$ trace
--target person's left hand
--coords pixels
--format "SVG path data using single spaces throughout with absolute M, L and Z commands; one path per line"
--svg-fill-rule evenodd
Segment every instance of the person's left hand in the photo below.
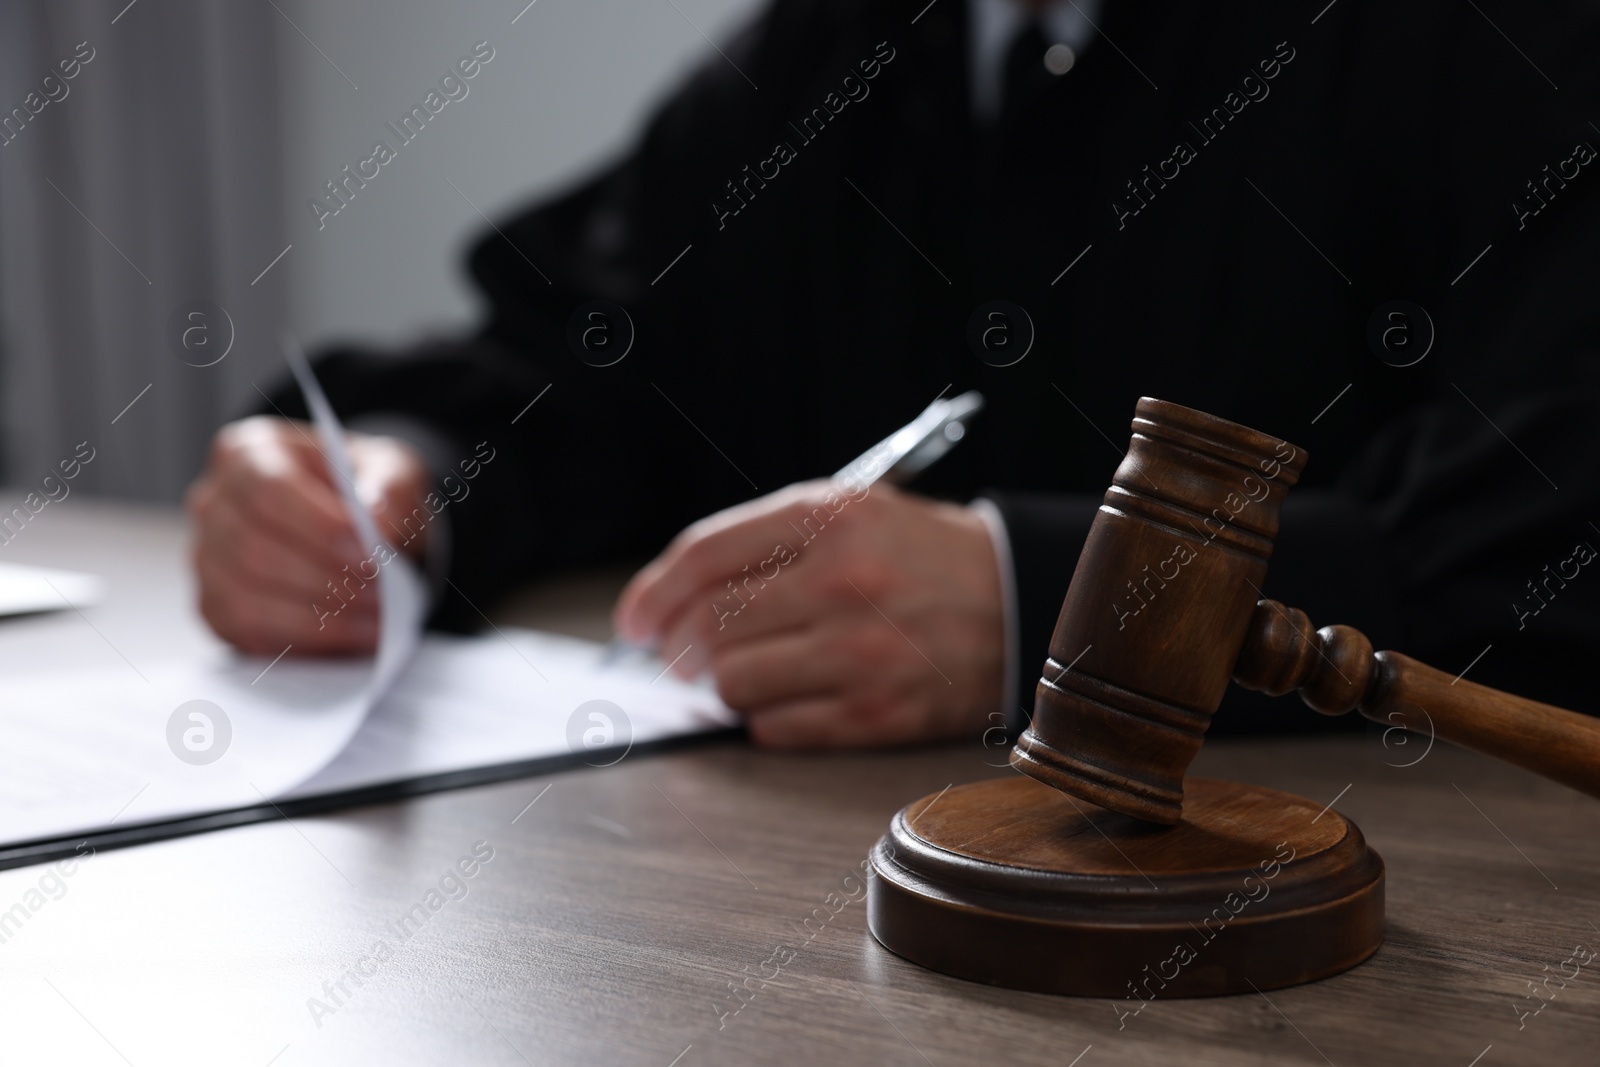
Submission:
M 703 519 L 690 526 L 628 583 L 613 613 L 619 634 L 636 641 L 655 640 L 677 674 L 688 679 L 709 668 L 723 701 L 746 716 L 752 740 L 764 746 L 814 748 L 897 744 L 979 734 L 1000 702 L 1004 659 L 1000 578 L 991 540 L 983 521 L 967 508 L 917 497 L 881 483 L 847 497 L 839 484 L 819 480 L 795 485 Z

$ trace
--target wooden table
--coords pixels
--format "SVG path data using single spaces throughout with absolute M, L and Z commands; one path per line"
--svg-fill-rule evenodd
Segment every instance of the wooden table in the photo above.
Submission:
M 734 742 L 299 821 L 261 825 L 87 857 L 64 879 L 39 866 L 0 873 L 0 915 L 38 889 L 45 902 L 0 943 L 0 1063 L 100 1064 L 677 1064 L 1155 1064 L 1594 1064 L 1600 1056 L 1600 965 L 1585 966 L 1534 1016 L 1527 982 L 1571 970 L 1574 945 L 1600 949 L 1600 806 L 1566 789 L 1440 744 L 1413 766 L 1424 742 L 1385 746 L 1370 738 L 1208 744 L 1194 771 L 1268 784 L 1331 803 L 1358 822 L 1388 863 L 1389 941 L 1369 963 L 1329 981 L 1258 996 L 1160 1002 L 1119 1020 L 1136 1003 L 1054 998 L 972 985 L 920 969 L 887 953 L 867 934 L 857 866 L 896 809 L 949 783 L 1010 772 L 983 746 L 812 756 L 759 752 Z M 112 578 L 111 600 L 85 612 L 0 622 L 0 667 L 6 670 L 182 652 L 210 642 L 189 614 L 176 516 L 75 500 L 44 515 L 4 551 L 10 560 L 92 568 Z M 521 602 L 513 617 L 537 617 L 555 602 L 579 630 L 600 625 L 604 603 L 573 585 Z M 476 844 L 494 857 L 446 887 L 438 910 L 396 932 L 396 926 Z M 781 945 L 782 972 L 740 1007 L 728 984 L 761 971 Z

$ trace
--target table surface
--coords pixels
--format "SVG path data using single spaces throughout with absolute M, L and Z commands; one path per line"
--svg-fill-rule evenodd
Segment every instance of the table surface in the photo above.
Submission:
M 1059 998 L 974 985 L 921 969 L 888 953 L 867 934 L 857 867 L 896 809 L 951 783 L 1010 773 L 982 744 L 876 753 L 785 755 L 725 742 L 623 763 L 97 854 L 70 868 L 30 867 L 0 873 L 0 916 L 20 902 L 29 917 L 0 942 L 0 1061 L 84 1064 L 616 1064 L 679 1067 L 718 1063 L 1071 1064 L 1595 1064 L 1600 1030 L 1600 968 L 1573 963 L 1575 947 L 1600 948 L 1600 806 L 1576 793 L 1468 752 L 1374 736 L 1209 743 L 1194 771 L 1261 783 L 1329 803 L 1357 822 L 1388 864 L 1388 941 L 1370 961 L 1340 977 L 1267 994 L 1152 1003 L 1136 1016 L 1120 1017 L 1134 1002 Z M 109 577 L 108 601 L 88 610 L 0 621 L 0 666 L 6 673 L 190 654 L 214 642 L 194 616 L 178 515 L 75 498 L 52 508 L 3 550 L 8 560 L 92 570 Z M 522 597 L 501 619 L 600 633 L 613 575 L 572 581 Z M 789 962 L 740 1009 L 729 984 L 758 973 L 781 945 Z M 473 850 L 483 857 L 469 880 L 446 877 Z

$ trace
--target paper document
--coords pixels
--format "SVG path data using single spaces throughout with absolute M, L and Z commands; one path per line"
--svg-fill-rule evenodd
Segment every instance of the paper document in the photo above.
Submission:
M 357 499 L 341 428 L 297 346 L 286 341 L 286 356 L 311 410 L 322 451 L 363 544 L 388 560 L 375 577 L 381 617 L 378 650 L 372 660 L 352 663 L 257 660 L 220 657 L 211 662 L 166 664 L 143 671 L 133 664 L 112 674 L 13 678 L 0 711 L 0 834 L 11 841 L 53 837 L 109 825 L 138 823 L 269 801 L 313 775 L 345 748 L 373 704 L 414 653 L 427 605 L 422 577 L 380 537 L 370 515 Z
M 420 573 L 382 538 L 356 495 L 341 428 L 300 352 L 289 343 L 286 353 L 313 415 L 318 443 L 378 574 L 354 594 L 379 596 L 380 626 L 377 654 L 362 660 L 247 658 L 222 653 L 207 662 L 146 663 L 64 675 L 10 676 L 0 706 L 0 849 L 17 856 L 25 843 L 60 840 L 423 777 L 572 754 L 598 764 L 622 757 L 631 745 L 730 725 L 734 718 L 709 689 L 682 683 L 651 664 L 600 665 L 600 645 L 516 629 L 475 638 L 420 635 L 428 601 Z
M 358 541 L 372 553 L 369 557 L 378 568 L 380 615 L 379 641 L 363 710 L 385 690 L 415 649 L 427 611 L 427 590 L 419 571 L 380 535 L 368 509 L 356 494 L 353 468 L 345 448 L 345 434 L 298 345 L 286 335 L 284 345 L 289 364 L 311 412 L 319 440 L 338 489 L 357 530 Z
M 424 640 L 417 656 L 336 759 L 289 795 L 306 796 L 489 765 L 571 753 L 597 767 L 621 761 L 633 745 L 734 725 L 736 718 L 708 686 L 685 683 L 665 673 L 663 665 L 604 665 L 602 644 L 516 628 L 485 636 L 466 638 L 432 633 Z
M 103 594 L 103 584 L 98 577 L 86 574 L 6 563 L 0 563 L 0 616 L 86 607 L 98 602 Z
M 711 690 L 641 666 L 602 667 L 600 644 L 526 630 L 508 629 L 478 638 L 430 634 L 382 697 L 369 708 L 373 661 L 280 661 L 261 674 L 268 660 L 143 665 L 144 681 L 125 666 L 67 679 L 52 675 L 8 678 L 6 701 L 0 712 L 0 845 L 97 833 L 106 829 L 530 760 L 574 755 L 596 767 L 620 761 L 634 745 L 730 726 L 736 720 Z M 168 727 L 176 709 L 205 699 L 208 724 L 180 718 L 181 729 L 224 751 L 211 763 L 189 763 L 178 752 L 190 752 Z M 222 737 L 224 717 L 233 737 Z

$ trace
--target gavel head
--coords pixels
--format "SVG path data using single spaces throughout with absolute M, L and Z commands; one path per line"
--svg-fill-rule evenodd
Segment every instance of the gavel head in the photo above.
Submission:
M 1060 613 L 1037 690 L 1033 720 L 1012 750 L 1011 765 L 1037 779 L 1100 806 L 1155 823 L 1176 824 L 1182 816 L 1182 779 L 1225 692 L 1246 638 L 1279 525 L 1282 501 L 1306 463 L 1306 452 L 1269 435 L 1172 403 L 1144 397 L 1136 405 L 1132 441 L 1090 529 Z

